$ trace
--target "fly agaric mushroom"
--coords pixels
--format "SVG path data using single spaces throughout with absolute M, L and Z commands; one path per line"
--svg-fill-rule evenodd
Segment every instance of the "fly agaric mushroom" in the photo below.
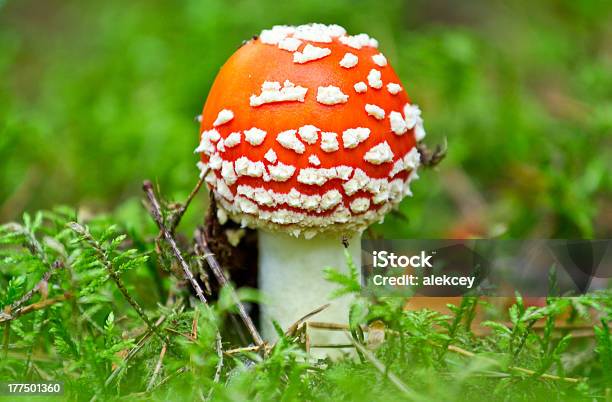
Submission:
M 268 302 L 262 308 L 263 334 L 269 339 L 275 337 L 271 319 L 276 319 L 284 329 L 304 315 L 325 303 L 335 287 L 324 280 L 322 270 L 326 266 L 342 267 L 346 265 L 340 239 L 349 235 L 349 250 L 356 265 L 360 263 L 360 235 L 367 226 L 383 219 L 386 213 L 411 193 L 409 185 L 416 176 L 421 157 L 415 145 L 425 136 L 419 108 L 411 103 L 398 78 L 385 57 L 377 49 L 379 42 L 365 34 L 351 36 L 339 25 L 310 24 L 299 26 L 276 26 L 247 42 L 232 55 L 219 72 L 209 93 L 201 118 L 201 142 L 196 151 L 201 153 L 201 168 L 218 204 L 218 215 L 222 223 L 228 217 L 244 226 L 259 229 L 259 286 Z M 324 311 L 317 319 L 346 322 L 348 315 L 348 300 L 343 300 Z

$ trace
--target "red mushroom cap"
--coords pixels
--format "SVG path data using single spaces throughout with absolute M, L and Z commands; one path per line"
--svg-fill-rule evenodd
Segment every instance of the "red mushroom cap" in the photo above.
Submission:
M 246 226 L 286 231 L 295 235 L 303 234 L 308 237 L 320 232 L 359 232 L 380 219 L 406 195 L 411 195 L 409 187 L 420 161 L 416 145 L 425 135 L 418 105 L 412 105 L 397 76 L 385 58 L 377 49 L 378 42 L 364 34 L 349 37 L 343 28 L 336 25 L 309 24 L 296 27 L 279 26 L 263 31 L 259 37 L 249 41 L 234 53 L 221 69 L 210 91 L 201 119 L 201 143 L 195 152 L 201 152 L 201 170 L 208 169 L 206 179 L 218 202 L 220 211 Z

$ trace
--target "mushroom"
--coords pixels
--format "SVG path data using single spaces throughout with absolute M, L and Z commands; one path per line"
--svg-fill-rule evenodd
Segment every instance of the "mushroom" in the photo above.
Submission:
M 261 319 L 264 337 L 271 340 L 276 335 L 270 320 L 275 319 L 284 328 L 328 301 L 334 286 L 326 282 L 322 270 L 326 267 L 346 268 L 342 237 L 350 239 L 348 249 L 356 265 L 360 265 L 360 237 L 364 229 L 374 222 L 378 222 L 407 195 L 411 195 L 410 182 L 416 178 L 420 159 L 416 146 L 425 134 L 419 108 L 411 102 L 386 58 L 377 49 L 379 42 L 365 34 L 351 36 L 339 25 L 310 24 L 299 26 L 276 26 L 248 41 L 234 53 L 220 70 L 209 93 L 201 118 L 201 143 L 195 151 L 201 153 L 200 167 L 206 174 L 206 182 L 213 191 L 221 222 L 229 218 L 247 227 L 259 229 L 259 286 L 267 302 L 262 308 Z M 332 306 L 317 316 L 317 320 L 347 322 L 349 298 L 333 301 Z

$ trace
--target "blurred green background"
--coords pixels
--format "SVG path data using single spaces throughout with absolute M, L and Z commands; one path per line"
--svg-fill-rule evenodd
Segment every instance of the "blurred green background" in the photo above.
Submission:
M 423 108 L 428 145 L 448 142 L 448 157 L 436 171 L 425 171 L 414 185 L 415 197 L 404 201 L 401 208 L 409 220 L 393 217 L 373 229 L 390 237 L 504 236 L 509 237 L 611 237 L 612 229 L 612 1 L 411 1 L 277 1 L 44 0 L 0 0 L 0 222 L 18 217 L 23 212 L 65 203 L 92 212 L 115 211 L 126 218 L 137 212 L 142 179 L 155 179 L 169 198 L 183 200 L 197 180 L 195 148 L 199 134 L 194 118 L 200 111 L 217 70 L 243 40 L 272 25 L 318 22 L 343 24 L 350 33 L 366 32 L 377 38 L 413 100 Z M 189 216 L 191 226 L 203 215 L 205 197 L 202 193 L 202 208 Z

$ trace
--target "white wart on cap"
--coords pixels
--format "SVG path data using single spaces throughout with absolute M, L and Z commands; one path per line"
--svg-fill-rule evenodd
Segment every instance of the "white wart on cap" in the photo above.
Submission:
M 209 168 L 206 180 L 225 214 L 245 226 L 285 231 L 291 234 L 310 236 L 322 232 L 360 232 L 370 224 L 380 220 L 407 195 L 411 195 L 410 182 L 415 178 L 420 159 L 416 145 L 425 135 L 420 109 L 411 102 L 388 60 L 379 50 L 377 41 L 365 34 L 349 35 L 344 28 L 336 25 L 310 24 L 299 26 L 278 26 L 262 31 L 258 38 L 248 41 L 222 67 L 212 87 L 202 114 L 200 144 L 195 151 L 201 153 L 202 169 Z

